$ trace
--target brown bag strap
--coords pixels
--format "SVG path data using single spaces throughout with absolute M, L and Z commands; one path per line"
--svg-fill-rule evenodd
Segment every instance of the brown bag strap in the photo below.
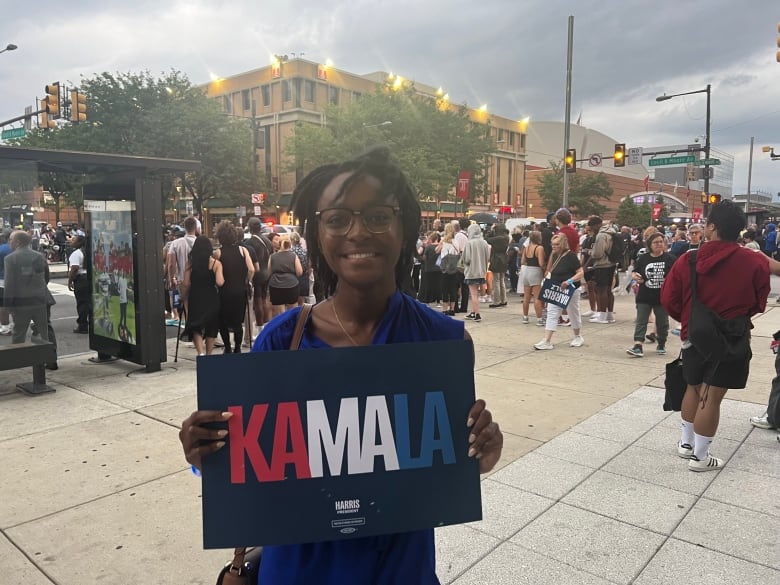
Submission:
M 295 350 L 299 349 L 305 325 L 312 309 L 312 304 L 303 304 L 298 317 L 293 335 L 290 345 L 290 350 Z

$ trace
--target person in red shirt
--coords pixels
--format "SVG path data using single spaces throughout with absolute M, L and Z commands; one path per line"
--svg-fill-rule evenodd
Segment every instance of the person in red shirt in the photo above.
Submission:
M 717 362 L 707 360 L 688 339 L 688 330 L 691 300 L 690 256 L 692 252 L 687 252 L 673 266 L 664 283 L 661 293 L 661 302 L 671 317 L 681 322 L 683 374 L 688 385 L 682 402 L 681 419 L 682 435 L 677 447 L 679 456 L 689 460 L 689 469 L 693 471 L 712 471 L 723 467 L 724 461 L 709 454 L 709 447 L 716 433 L 720 414 L 720 404 L 728 389 L 742 389 L 746 385 L 752 353 L 741 359 Z M 740 231 L 745 228 L 746 220 L 743 211 L 732 202 L 727 200 L 712 206 L 704 231 L 706 242 L 697 252 L 696 263 L 697 300 L 724 318 L 750 317 L 765 310 L 767 297 L 770 290 L 769 269 L 766 260 L 753 252 L 736 244 Z

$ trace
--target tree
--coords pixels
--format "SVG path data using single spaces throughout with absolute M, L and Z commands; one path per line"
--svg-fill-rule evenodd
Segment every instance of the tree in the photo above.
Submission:
M 470 171 L 472 175 L 472 193 L 484 193 L 486 159 L 496 148 L 495 142 L 488 135 L 485 125 L 471 122 L 465 106 L 454 110 L 442 107 L 441 103 L 415 93 L 411 87 L 397 91 L 379 85 L 374 93 L 363 95 L 360 100 L 344 105 L 327 107 L 325 114 L 327 125 L 323 126 L 301 123 L 296 127 L 295 135 L 287 142 L 288 171 L 295 170 L 305 173 L 322 164 L 351 158 L 375 144 L 387 145 L 422 199 L 447 199 L 454 189 L 459 171 Z
M 608 200 L 611 196 L 613 191 L 605 174 L 602 172 L 597 174 L 589 173 L 585 176 L 574 174 L 569 176 L 568 209 L 577 217 L 584 218 L 590 215 L 602 215 L 607 209 L 598 200 Z M 548 211 L 554 211 L 560 208 L 562 204 L 564 165 L 551 159 L 550 164 L 550 172 L 543 173 L 537 178 L 538 184 L 538 191 L 543 204 Z
M 200 211 L 204 202 L 217 195 L 237 201 L 264 184 L 264 178 L 256 175 L 252 131 L 249 120 L 233 118 L 224 114 L 217 103 L 191 84 L 185 75 L 176 70 L 157 78 L 152 77 L 149 72 L 117 74 L 105 73 L 81 80 L 80 91 L 87 96 L 88 122 L 76 125 L 64 125 L 52 131 L 36 130 L 23 139 L 19 139 L 18 144 L 31 147 L 198 160 L 202 163 L 201 170 L 175 178 L 165 177 L 166 192 L 172 193 L 177 183 L 193 196 L 195 209 Z
M 633 227 L 638 227 L 646 225 L 643 221 L 642 212 L 641 208 L 637 205 L 631 197 L 625 197 L 621 202 L 617 210 L 616 222 L 621 225 L 625 225 Z

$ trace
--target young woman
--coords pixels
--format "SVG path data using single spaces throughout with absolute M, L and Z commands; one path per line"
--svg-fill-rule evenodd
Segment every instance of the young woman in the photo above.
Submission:
M 216 234 L 221 248 L 215 252 L 215 257 L 222 262 L 225 283 L 220 291 L 220 309 L 219 330 L 224 346 L 224 353 L 240 352 L 243 339 L 243 326 L 248 299 L 247 294 L 248 283 L 253 279 L 254 267 L 249 251 L 239 244 L 235 228 L 229 220 L 224 220 L 217 225 Z M 230 331 L 234 333 L 234 345 L 231 344 Z
M 579 286 L 583 278 L 584 271 L 576 254 L 569 250 L 567 237 L 563 234 L 555 234 L 551 241 L 552 253 L 546 271 L 546 277 L 552 281 L 559 284 L 562 289 L 574 287 L 568 310 L 574 337 L 570 343 L 573 348 L 583 346 L 584 340 L 580 334 L 581 326 L 581 318 L 579 306 L 580 293 Z M 538 350 L 550 350 L 554 348 L 551 339 L 557 328 L 563 309 L 552 303 L 548 303 L 544 338 L 532 346 Z
M 305 324 L 300 348 L 349 347 L 456 339 L 464 339 L 464 324 L 428 308 L 400 291 L 408 288 L 421 211 L 414 192 L 397 166 L 389 160 L 389 151 L 379 148 L 349 162 L 318 167 L 297 185 L 292 204 L 295 215 L 304 223 L 310 258 L 326 299 L 313 308 Z M 339 541 L 264 547 L 259 579 L 261 583 L 362 583 L 437 585 L 433 529 L 420 531 Z M 492 469 L 501 455 L 503 436 L 482 400 L 476 402 L 469 413 L 471 449 L 469 453 L 478 459 L 481 473 Z M 226 420 L 219 411 L 197 411 L 183 422 L 180 437 L 187 460 L 199 468 L 202 458 L 224 447 L 223 435 L 202 425 Z M 300 310 L 296 308 L 269 322 L 254 344 L 253 351 L 276 351 L 289 349 Z
M 441 283 L 442 301 L 444 305 L 444 309 L 443 313 L 451 316 L 455 316 L 455 309 L 458 299 L 458 272 L 450 274 L 443 272 L 441 276 Z M 451 223 L 447 223 L 444 229 L 444 235 L 437 249 L 442 259 L 442 264 L 447 256 L 458 256 L 458 251 L 454 244 L 454 238 L 455 232 L 454 227 Z
M 531 295 L 534 299 L 534 308 L 537 320 L 537 325 L 541 326 L 545 325 L 542 319 L 543 304 L 539 299 L 539 291 L 542 279 L 542 269 L 546 264 L 546 258 L 543 246 L 541 244 L 541 232 L 533 230 L 529 235 L 528 246 L 523 250 L 521 263 L 525 268 L 521 270 L 524 290 L 523 303 L 523 323 L 527 324 L 529 321 L 528 315 Z
M 486 278 L 489 266 L 490 252 L 490 247 L 483 237 L 481 227 L 477 224 L 472 224 L 467 228 L 468 241 L 463 253 L 464 275 L 464 282 L 468 285 L 473 308 L 472 312 L 466 315 L 465 319 L 480 322 L 481 318 L 479 311 L 479 288 L 486 283 Z
M 271 255 L 269 259 L 269 295 L 272 307 L 272 315 L 276 316 L 291 308 L 297 304 L 300 286 L 300 278 L 303 274 L 303 269 L 300 259 L 291 249 L 291 242 L 288 238 L 282 241 L 280 251 Z
M 221 262 L 213 257 L 213 247 L 208 237 L 198 236 L 195 240 L 185 272 L 181 293 L 184 299 L 189 326 L 194 344 L 198 355 L 208 355 L 212 353 L 216 339 L 219 326 L 219 287 L 223 286 L 225 281 Z

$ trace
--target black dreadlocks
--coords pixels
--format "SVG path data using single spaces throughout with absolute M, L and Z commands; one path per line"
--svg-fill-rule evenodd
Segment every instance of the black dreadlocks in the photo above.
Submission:
M 335 177 L 343 173 L 352 173 L 342 186 L 338 195 L 339 199 L 361 178 L 371 176 L 381 183 L 381 197 L 385 200 L 397 199 L 402 229 L 402 242 L 401 253 L 395 268 L 396 285 L 403 291 L 408 290 L 421 217 L 421 210 L 415 194 L 402 171 L 391 159 L 389 150 L 385 147 L 377 147 L 354 159 L 340 163 L 324 165 L 313 170 L 295 188 L 290 206 L 296 218 L 303 222 L 309 257 L 315 273 L 315 284 L 320 294 L 326 297 L 335 293 L 338 280 L 336 275 L 323 259 L 319 245 L 319 225 L 315 213 L 324 189 Z

